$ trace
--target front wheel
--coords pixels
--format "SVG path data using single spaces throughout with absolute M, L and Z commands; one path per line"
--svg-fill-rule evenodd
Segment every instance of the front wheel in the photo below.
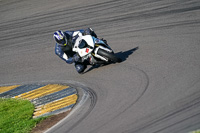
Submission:
M 111 53 L 105 50 L 101 49 L 99 49 L 97 53 L 98 54 L 101 56 L 102 56 L 115 63 L 117 62 L 121 62 L 121 59 L 117 57 L 115 57 L 117 56 L 113 54 L 115 53 Z

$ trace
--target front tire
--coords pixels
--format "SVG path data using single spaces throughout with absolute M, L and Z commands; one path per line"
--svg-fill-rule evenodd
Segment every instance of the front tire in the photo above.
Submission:
M 113 54 L 115 53 L 111 53 L 105 50 L 101 49 L 99 49 L 97 53 L 98 54 L 101 56 L 102 56 L 115 63 L 117 62 L 121 62 L 121 59 L 117 57 L 115 57 L 117 56 Z

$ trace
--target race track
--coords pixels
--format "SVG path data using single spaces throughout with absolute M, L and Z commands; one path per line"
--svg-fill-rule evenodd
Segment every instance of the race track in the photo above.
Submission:
M 0 29 L 1 33 L 0 38 L 0 85 L 6 85 L 22 83 L 48 82 L 57 83 L 73 83 L 82 85 L 89 88 L 91 95 L 91 102 L 92 106 L 88 105 L 88 111 L 82 112 L 75 116 L 71 116 L 70 121 L 63 122 L 50 132 L 91 133 L 186 133 L 193 130 L 200 129 L 200 25 L 200 0 L 170 0 L 166 1 L 152 0 L 86 0 L 82 1 L 78 0 L 71 0 L 67 1 L 57 0 L 45 0 L 41 1 L 37 0 L 0 0 Z M 100 38 L 105 38 L 118 56 L 122 58 L 123 62 L 96 68 L 88 68 L 85 74 L 81 75 L 77 73 L 73 65 L 69 65 L 57 57 L 54 52 L 54 47 L 55 43 L 52 37 L 54 32 L 59 29 L 64 30 L 71 30 L 84 29 L 88 27 L 92 27 Z

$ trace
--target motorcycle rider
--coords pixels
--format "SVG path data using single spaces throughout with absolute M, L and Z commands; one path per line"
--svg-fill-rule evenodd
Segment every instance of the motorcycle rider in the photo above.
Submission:
M 83 73 L 86 68 L 87 68 L 87 64 L 86 62 L 82 62 L 80 56 L 76 53 L 72 51 L 72 49 L 77 38 L 78 38 L 79 34 L 86 35 L 91 35 L 97 38 L 97 36 L 95 32 L 90 28 L 89 28 L 85 30 L 71 31 L 66 31 L 64 32 L 60 30 L 56 31 L 53 36 L 56 42 L 55 49 L 55 54 L 57 55 L 67 63 L 70 64 L 75 63 L 75 68 L 78 73 Z

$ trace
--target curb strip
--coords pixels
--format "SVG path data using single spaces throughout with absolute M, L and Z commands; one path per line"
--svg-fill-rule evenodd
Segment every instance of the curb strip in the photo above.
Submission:
M 74 87 L 71 87 L 64 84 L 28 84 L 24 85 L 20 85 L 4 86 L 0 86 L 0 98 L 9 98 L 26 99 L 33 103 L 35 106 L 35 111 L 33 115 L 33 118 L 44 116 L 47 116 L 60 113 L 66 111 L 71 110 L 74 106 L 76 103 L 78 98 L 77 91 Z

